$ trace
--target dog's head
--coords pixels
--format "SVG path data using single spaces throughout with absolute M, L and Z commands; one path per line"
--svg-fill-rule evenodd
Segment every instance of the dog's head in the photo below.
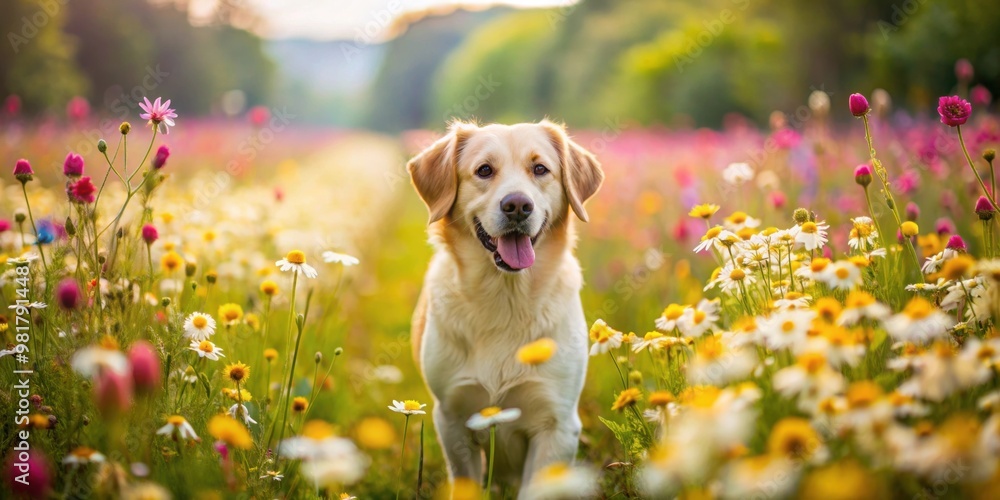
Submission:
M 474 124 L 456 122 L 450 128 L 449 133 L 412 159 L 407 165 L 413 184 L 430 211 L 430 223 L 446 218 L 451 222 L 460 222 L 483 245 L 484 255 L 503 271 L 516 272 L 531 266 L 535 259 L 535 248 L 550 225 L 567 217 L 570 209 L 585 222 L 588 216 L 583 203 L 597 191 L 603 179 L 603 174 L 595 157 L 568 138 L 563 127 L 546 120 L 538 124 L 492 125 L 481 127 Z

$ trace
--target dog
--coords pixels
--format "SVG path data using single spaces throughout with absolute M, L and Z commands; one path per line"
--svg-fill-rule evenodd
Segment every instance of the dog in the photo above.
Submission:
M 435 249 L 413 317 L 411 334 L 415 360 L 433 397 L 433 420 L 447 463 L 450 479 L 465 478 L 482 481 L 484 470 L 483 452 L 489 449 L 488 431 L 472 432 L 465 426 L 469 417 L 487 407 L 518 408 L 522 413 L 518 420 L 497 426 L 494 474 L 499 481 L 527 486 L 537 471 L 556 462 L 573 463 L 582 426 L 577 410 L 588 362 L 588 331 L 579 294 L 583 283 L 581 268 L 573 253 L 576 239 L 571 212 L 584 222 L 589 219 L 583 203 L 597 192 L 605 177 L 596 158 L 569 138 L 563 126 L 547 121 L 509 125 L 454 122 L 446 134 L 406 164 L 412 183 L 429 210 L 429 240 Z M 524 345 L 547 336 L 558 346 L 552 358 L 536 367 L 520 364 L 515 353 Z

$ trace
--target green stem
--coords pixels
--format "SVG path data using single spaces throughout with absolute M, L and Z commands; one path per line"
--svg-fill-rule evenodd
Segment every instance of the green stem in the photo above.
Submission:
M 295 367 L 297 360 L 298 352 L 304 326 L 299 328 L 297 334 L 286 386 L 285 390 L 281 424 L 278 435 L 278 443 L 283 438 L 290 400 Z M 293 285 L 291 295 L 291 299 L 289 323 L 289 330 L 293 326 L 295 313 L 295 299 L 298 275 L 298 270 L 293 270 Z
M 613 351 L 609 351 L 610 356 L 613 361 L 621 380 L 624 389 L 628 389 L 628 384 L 615 355 Z
M 22 181 L 22 190 L 26 204 L 27 211 L 36 240 L 35 244 L 38 248 L 41 260 L 43 264 L 43 268 L 47 274 L 47 265 L 43 250 L 42 249 L 42 244 L 39 238 L 39 234 L 34 220 L 26 190 L 26 183 Z
M 486 495 L 487 500 L 491 497 L 492 491 L 493 468 L 494 464 L 495 446 L 496 426 L 492 425 L 490 428 L 490 450 L 488 468 L 488 477 Z
M 960 125 L 956 127 L 960 143 L 964 154 L 970 167 L 975 175 L 984 193 L 995 209 L 998 207 L 994 197 L 994 193 L 988 190 L 974 163 L 969 154 L 966 146 L 964 140 Z
M 410 416 L 409 414 L 404 414 L 404 425 L 401 449 L 400 468 L 399 480 L 397 486 L 395 499 L 398 500 L 401 488 L 402 488 L 404 472 L 405 460 L 406 442 L 408 427 L 408 420 Z

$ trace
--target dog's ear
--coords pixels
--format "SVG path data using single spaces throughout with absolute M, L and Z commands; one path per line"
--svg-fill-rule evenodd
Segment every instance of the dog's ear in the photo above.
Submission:
M 407 168 L 416 191 L 429 209 L 429 224 L 441 219 L 449 213 L 456 198 L 458 185 L 457 170 L 457 159 L 462 145 L 474 126 L 457 122 L 451 126 L 448 134 L 438 140 L 407 163 Z
M 563 188 L 571 208 L 578 217 L 585 222 L 590 220 L 583 204 L 598 191 L 604 179 L 604 175 L 595 156 L 577 144 L 568 137 L 563 126 L 554 123 L 548 120 L 543 120 L 540 124 L 549 134 L 553 143 L 560 155 Z

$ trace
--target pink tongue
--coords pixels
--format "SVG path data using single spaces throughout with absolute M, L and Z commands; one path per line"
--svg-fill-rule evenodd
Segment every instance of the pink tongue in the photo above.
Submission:
M 504 262 L 514 269 L 522 269 L 530 267 L 534 262 L 535 256 L 531 241 L 528 235 L 522 234 L 509 234 L 498 238 L 497 250 Z

